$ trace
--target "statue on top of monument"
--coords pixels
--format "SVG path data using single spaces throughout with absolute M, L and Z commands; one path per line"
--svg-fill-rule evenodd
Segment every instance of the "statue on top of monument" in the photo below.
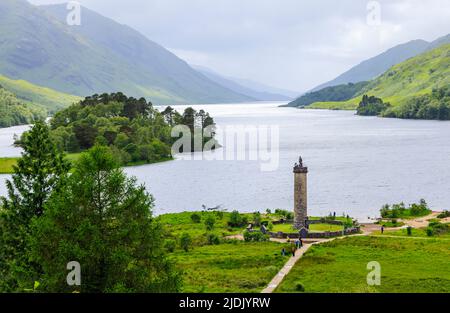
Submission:
M 301 167 L 302 169 L 303 165 L 303 161 L 301 155 L 299 158 L 299 167 Z

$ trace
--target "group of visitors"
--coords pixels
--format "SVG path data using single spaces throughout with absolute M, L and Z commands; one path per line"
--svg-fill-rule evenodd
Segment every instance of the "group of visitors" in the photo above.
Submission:
M 300 238 L 296 240 L 296 241 L 291 244 L 290 253 L 291 251 L 293 258 L 295 255 L 296 251 L 302 247 L 303 246 L 303 242 L 301 238 Z M 287 254 L 286 248 L 283 247 L 281 252 L 282 256 L 286 256 Z M 288 244 L 290 242 L 289 238 L 288 240 Z

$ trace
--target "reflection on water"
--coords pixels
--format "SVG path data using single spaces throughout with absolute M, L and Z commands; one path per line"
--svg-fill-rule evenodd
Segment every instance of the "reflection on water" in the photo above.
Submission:
M 288 108 L 279 108 L 273 103 L 254 104 L 202 105 L 195 108 L 203 108 L 209 112 L 220 126 L 233 125 L 278 125 L 280 129 L 279 169 L 272 172 L 262 172 L 258 161 L 191 161 L 179 160 L 159 164 L 128 168 L 126 172 L 137 177 L 139 181 L 145 184 L 156 200 L 156 214 L 201 209 L 203 204 L 209 207 L 220 205 L 229 210 L 253 211 L 278 208 L 293 209 L 293 179 L 292 168 L 300 153 L 309 169 L 309 211 L 311 215 L 327 214 L 334 211 L 340 214 L 344 212 L 361 219 L 376 216 L 382 204 L 403 201 L 409 203 L 425 198 L 434 209 L 448 209 L 450 205 L 450 122 L 404 120 L 354 116 L 353 112 L 342 111 L 300 110 Z M 3 181 L 6 176 L 0 176 L 0 195 L 5 193 Z M 0 136 L 3 157 L 4 137 Z

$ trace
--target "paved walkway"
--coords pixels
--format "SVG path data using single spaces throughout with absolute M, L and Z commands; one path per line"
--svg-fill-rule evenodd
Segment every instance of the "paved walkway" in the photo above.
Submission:
M 295 256 L 290 258 L 289 260 L 284 266 L 272 280 L 269 284 L 262 292 L 263 293 L 270 293 L 274 292 L 274 291 L 283 280 L 285 276 L 289 273 L 298 260 L 308 251 L 310 247 L 316 244 L 320 244 L 322 243 L 331 241 L 336 239 L 337 238 L 332 238 L 330 239 L 322 240 L 309 244 L 304 244 L 301 248 L 297 250 Z

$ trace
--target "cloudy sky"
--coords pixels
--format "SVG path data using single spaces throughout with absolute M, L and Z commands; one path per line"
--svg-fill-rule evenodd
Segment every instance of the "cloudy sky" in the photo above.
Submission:
M 158 0 L 78 0 L 82 5 L 138 30 L 152 40 L 164 46 L 191 64 L 202 65 L 227 76 L 250 79 L 277 87 L 298 91 L 305 91 L 335 77 L 360 62 L 398 44 L 415 39 L 433 40 L 450 32 L 450 0 L 384 0 L 376 1 L 381 9 L 379 17 L 372 1 L 364 0 Z M 68 1 L 48 0 L 28 0 L 35 4 L 61 3 Z

